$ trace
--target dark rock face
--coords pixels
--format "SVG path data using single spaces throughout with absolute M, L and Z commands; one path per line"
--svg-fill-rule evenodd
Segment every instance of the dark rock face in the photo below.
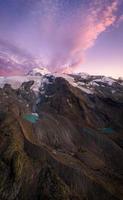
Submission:
M 114 98 L 106 94 L 102 96 L 100 93 L 92 94 L 83 93 L 80 89 L 72 86 L 63 78 L 57 78 L 51 81 L 52 84 L 45 85 L 45 94 L 40 93 L 38 98 L 31 89 L 33 81 L 24 84 L 17 90 L 13 90 L 10 85 L 5 85 L 3 89 L 0 89 L 0 200 L 87 200 L 123 200 L 123 104 L 122 97 L 118 98 Z M 33 124 L 23 118 L 25 114 L 31 113 L 35 106 L 35 112 L 39 115 L 39 120 Z M 108 133 L 104 130 L 113 130 Z

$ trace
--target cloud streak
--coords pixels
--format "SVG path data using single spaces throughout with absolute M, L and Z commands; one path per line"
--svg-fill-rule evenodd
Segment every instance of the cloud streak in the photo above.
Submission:
M 106 0 L 94 0 L 89 3 L 86 6 L 82 3 L 76 7 L 67 10 L 64 5 L 61 9 L 58 1 L 48 1 L 49 3 L 48 5 L 46 1 L 43 1 L 44 15 L 41 20 L 40 28 L 41 34 L 40 39 L 40 43 L 43 48 L 40 48 L 40 53 L 45 64 L 45 61 L 51 70 L 61 70 L 67 67 L 67 66 L 73 69 L 78 66 L 82 64 L 84 59 L 84 55 L 87 49 L 92 47 L 99 36 L 102 32 L 106 31 L 106 29 L 118 21 L 117 12 L 119 4 L 119 0 L 110 0 L 112 1 Z M 61 16 L 61 10 L 63 11 Z
M 8 40 L 12 40 L 21 47 L 24 48 L 32 54 L 42 60 L 45 66 L 47 66 L 51 71 L 62 70 L 70 68 L 72 70 L 76 69 L 77 66 L 82 66 L 86 52 L 90 48 L 94 45 L 100 34 L 107 30 L 107 28 L 116 24 L 122 21 L 122 15 L 118 15 L 118 10 L 120 6 L 121 0 L 90 0 L 92 1 L 84 0 L 46 0 L 27 0 L 25 6 L 25 1 L 18 0 L 16 7 L 21 8 L 25 7 L 24 12 L 18 18 L 16 23 L 16 17 L 14 16 L 15 21 L 13 25 L 11 25 L 12 29 L 11 31 L 6 31 L 7 37 Z M 8 26 L 9 28 L 10 20 Z
M 78 64 L 82 64 L 83 62 L 83 56 L 87 49 L 93 46 L 95 42 L 99 36 L 102 32 L 106 31 L 106 29 L 115 23 L 116 23 L 117 19 L 116 12 L 117 11 L 119 2 L 117 1 L 113 1 L 106 7 L 103 1 L 102 0 L 102 4 L 101 4 L 94 6 L 94 3 L 89 10 L 89 14 L 86 17 L 85 23 L 82 27 L 80 21 L 80 29 L 78 30 L 78 34 L 76 38 L 74 38 L 75 40 L 75 46 L 73 49 L 72 56 L 73 56 L 78 59 Z

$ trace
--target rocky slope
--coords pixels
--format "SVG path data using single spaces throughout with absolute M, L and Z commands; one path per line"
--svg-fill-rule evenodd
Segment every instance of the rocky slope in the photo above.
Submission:
M 0 168 L 0 199 L 3 200 L 91 200 L 123 200 L 123 84 L 122 80 L 117 80 L 100 76 L 92 76 L 85 74 L 64 74 L 60 75 L 56 73 L 52 75 L 46 74 L 31 75 L 20 77 L 1 77 L 0 80 Z

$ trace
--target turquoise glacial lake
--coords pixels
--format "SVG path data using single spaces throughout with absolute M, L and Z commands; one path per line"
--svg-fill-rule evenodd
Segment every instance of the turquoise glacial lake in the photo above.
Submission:
M 26 114 L 22 117 L 27 121 L 28 121 L 32 123 L 36 123 L 39 119 L 39 116 L 34 114 Z

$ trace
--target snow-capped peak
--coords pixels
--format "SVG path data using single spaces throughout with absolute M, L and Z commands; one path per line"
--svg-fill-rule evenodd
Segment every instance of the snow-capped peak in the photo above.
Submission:
M 75 74 L 81 77 L 83 79 L 87 79 L 90 75 L 88 73 L 82 72 L 78 72 L 80 73 Z
M 35 76 L 44 76 L 42 75 L 50 74 L 50 73 L 48 69 L 44 67 L 35 67 L 37 68 L 33 68 L 28 74 L 28 75 Z

